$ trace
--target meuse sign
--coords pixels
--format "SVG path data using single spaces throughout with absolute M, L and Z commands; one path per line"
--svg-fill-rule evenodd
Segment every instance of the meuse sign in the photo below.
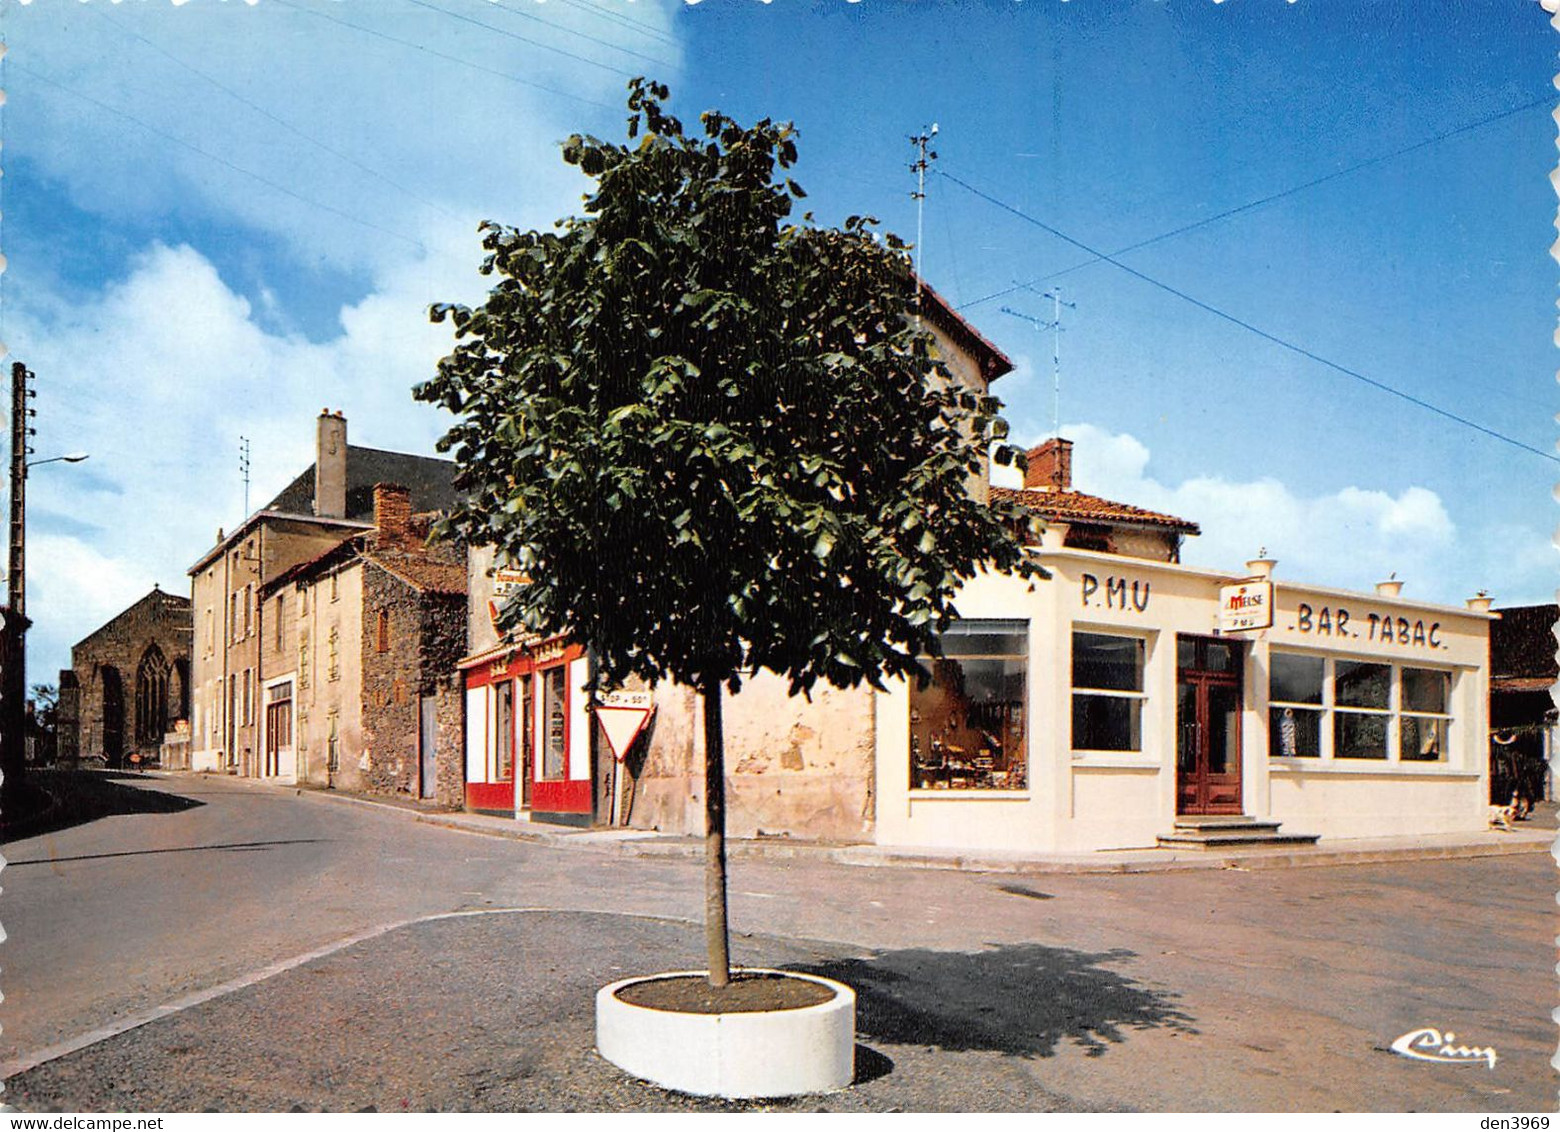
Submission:
M 1269 582 L 1244 582 L 1222 587 L 1220 591 L 1219 625 L 1220 631 L 1227 632 L 1269 628 L 1273 623 L 1273 584 Z

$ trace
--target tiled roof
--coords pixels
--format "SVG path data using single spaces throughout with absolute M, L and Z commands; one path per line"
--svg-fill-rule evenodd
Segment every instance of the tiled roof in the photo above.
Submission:
M 1201 532 L 1197 524 L 1174 516 L 1116 502 L 1082 492 L 1007 488 L 993 486 L 990 493 L 993 499 L 1017 503 L 1043 519 L 1056 522 L 1108 524 L 1113 523 L 1128 523 L 1162 527 L 1193 535 Z
M 439 560 L 426 554 L 388 549 L 378 549 L 368 553 L 365 557 L 423 592 L 464 595 L 467 590 L 467 572 L 465 566 Z
M 1012 371 L 1014 367 L 1010 359 L 960 315 L 947 301 L 923 279 L 920 283 L 921 293 L 927 301 L 922 308 L 925 317 L 973 355 L 985 379 L 989 382 Z
M 1543 678 L 1553 683 L 1557 675 L 1557 641 L 1553 633 L 1560 609 L 1554 604 L 1499 609 L 1500 618 L 1490 623 L 1491 681 L 1509 677 Z
M 445 511 L 455 503 L 456 494 L 452 484 L 456 466 L 449 460 L 357 446 L 347 445 L 346 519 L 372 521 L 374 515 L 373 490 L 376 483 L 394 483 L 406 486 L 410 492 L 412 505 L 416 511 Z M 307 516 L 313 512 L 315 464 L 311 464 L 263 509 Z

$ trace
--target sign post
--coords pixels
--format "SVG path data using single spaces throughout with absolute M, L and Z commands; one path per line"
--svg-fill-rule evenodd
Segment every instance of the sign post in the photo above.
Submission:
M 595 706 L 595 713 L 614 757 L 611 823 L 615 827 L 619 824 L 623 782 L 620 769 L 633 745 L 654 713 L 651 692 L 618 691 L 601 695 Z

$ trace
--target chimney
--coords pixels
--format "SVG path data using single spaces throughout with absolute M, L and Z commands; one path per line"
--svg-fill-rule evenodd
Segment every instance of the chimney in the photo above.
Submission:
M 1028 489 L 1071 491 L 1071 456 L 1073 445 L 1071 441 L 1057 437 L 1047 440 L 1028 451 L 1027 457 L 1024 486 Z
M 315 472 L 314 515 L 327 518 L 346 518 L 347 456 L 347 426 L 344 416 L 338 411 L 334 414 L 323 408 L 318 420 Z
M 418 541 L 412 529 L 412 513 L 409 488 L 391 483 L 379 483 L 374 486 L 374 518 L 379 545 L 414 549 Z

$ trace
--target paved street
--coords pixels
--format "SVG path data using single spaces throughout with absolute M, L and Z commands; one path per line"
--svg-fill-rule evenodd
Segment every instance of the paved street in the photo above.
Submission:
M 541 846 L 436 828 L 397 812 L 216 777 L 113 779 L 120 812 L 5 846 L 0 987 L 5 992 L 2 1061 L 11 1068 L 179 1001 L 194 1004 L 9 1076 L 7 1101 L 24 1109 L 672 1109 L 721 1107 L 626 1080 L 592 1052 L 592 992 L 613 977 L 699 963 L 703 879 L 698 861 Z M 770 859 L 734 861 L 731 908 L 738 960 L 800 968 L 842 978 L 859 990 L 857 1086 L 776 1106 L 797 1109 L 1307 1109 L 1542 1111 L 1552 1110 L 1554 869 L 1546 853 L 1515 856 L 1253 871 L 1217 870 L 1116 876 L 989 874 Z M 1424 1026 L 1498 1051 L 1497 1066 L 1410 1061 L 1387 1050 L 1397 1036 Z

